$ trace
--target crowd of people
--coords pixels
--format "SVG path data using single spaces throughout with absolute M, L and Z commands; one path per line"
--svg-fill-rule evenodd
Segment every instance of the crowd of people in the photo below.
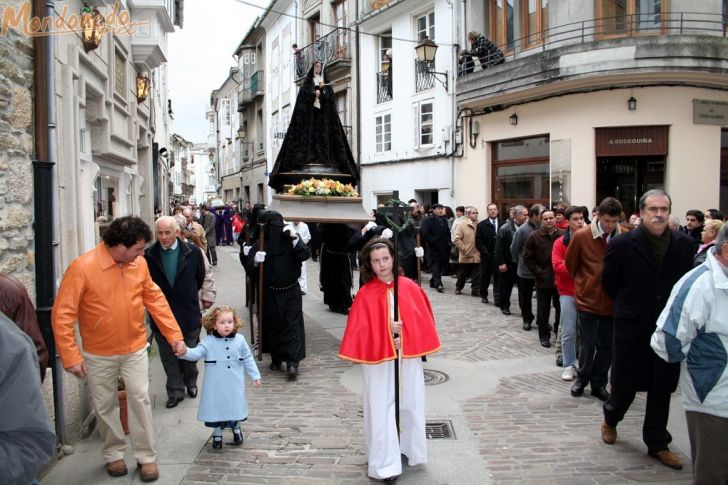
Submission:
M 719 483 L 728 479 L 728 468 L 721 456 L 728 436 L 728 320 L 728 226 L 716 209 L 687 211 L 684 227 L 671 213 L 672 201 L 666 192 L 650 189 L 639 200 L 639 213 L 626 216 L 619 201 L 608 196 L 592 209 L 564 204 L 510 207 L 505 219 L 496 204 L 488 204 L 483 220 L 475 206 L 424 206 L 412 198 L 407 205 L 374 209 L 372 222 L 364 224 L 313 224 L 285 222 L 282 215 L 259 204 L 229 211 L 240 219 L 234 230 L 251 297 L 246 303 L 262 311 L 253 350 L 271 354 L 269 367 L 295 381 L 306 353 L 302 301 L 306 290 L 305 261 L 315 256 L 320 266 L 319 285 L 330 311 L 349 315 L 339 357 L 362 365 L 365 440 L 370 478 L 393 481 L 402 472 L 400 454 L 407 456 L 410 466 L 427 462 L 422 357 L 441 349 L 432 307 L 421 285 L 422 273 L 429 274 L 429 287 L 439 292 L 469 293 L 511 317 L 512 292 L 516 286 L 521 329 L 529 332 L 535 320 L 540 346 L 550 348 L 555 337 L 556 362 L 575 399 L 586 390 L 603 402 L 602 440 L 609 446 L 617 442 L 617 429 L 638 392 L 648 392 L 642 435 L 648 454 L 670 468 L 682 469 L 682 460 L 668 448 L 672 438 L 667 428 L 671 394 L 676 390 L 680 373 L 696 483 Z M 152 230 L 139 217 L 127 216 L 112 221 L 96 247 L 75 259 L 65 271 L 51 315 L 56 349 L 66 371 L 86 380 L 103 443 L 101 451 L 109 476 L 128 474 L 124 456 L 128 444 L 118 417 L 117 381 L 122 378 L 128 395 L 130 440 L 143 482 L 158 479 L 149 393 L 147 346 L 155 340 L 166 376 L 167 409 L 198 395 L 198 360 L 203 358 L 206 372 L 197 419 L 213 429 L 212 448 L 221 449 L 223 429 L 232 429 L 234 446 L 243 444 L 242 422 L 248 418 L 244 374 L 259 388 L 262 380 L 248 343 L 238 332 L 243 322 L 231 306 L 217 306 L 213 267 L 217 262 L 216 246 L 234 237 L 217 238 L 215 212 L 205 205 L 176 207 L 173 215 L 158 217 Z M 36 382 L 31 393 L 22 394 L 14 421 L 33 428 L 33 442 L 14 454 L 0 446 L 8 459 L 19 463 L 8 480 L 31 480 L 50 456 L 53 432 L 46 414 L 36 412 L 47 353 L 24 286 L 1 274 L 3 344 L 15 342 L 3 355 L 8 362 L 22 362 L 24 380 Z M 21 383 L 5 378 L 3 397 Z M 144 309 L 151 315 L 151 337 L 146 334 Z M 399 397 L 393 378 L 406 382 Z M 456 278 L 452 288 L 445 288 L 447 275 Z M 232 362 L 218 356 L 236 354 Z M 355 285 L 355 267 L 361 272 Z

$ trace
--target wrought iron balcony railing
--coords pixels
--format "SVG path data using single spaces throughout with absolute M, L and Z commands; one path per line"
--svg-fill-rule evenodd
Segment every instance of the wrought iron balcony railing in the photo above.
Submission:
M 387 102 L 392 100 L 393 96 L 393 88 L 392 79 L 388 71 L 384 71 L 376 73 L 377 85 L 377 104 Z
M 304 47 L 294 54 L 295 78 L 299 79 L 305 76 L 315 61 L 320 60 L 326 65 L 338 60 L 351 61 L 350 36 L 350 32 L 345 29 L 337 28 L 337 29 L 322 37 L 316 41 Z
M 421 92 L 434 88 L 435 77 L 432 72 L 434 69 L 434 64 L 415 59 L 415 66 L 416 92 Z
M 565 46 L 609 39 L 633 37 L 680 35 L 700 35 L 728 37 L 728 15 L 713 13 L 679 12 L 668 12 L 664 13 L 633 14 L 592 19 L 555 26 L 523 37 L 514 39 L 504 44 L 496 45 L 509 61 L 518 58 L 525 52 L 529 53 L 536 49 L 543 51 Z M 458 74 L 464 75 L 486 69 L 495 64 L 500 53 L 494 52 L 479 59 L 474 53 L 472 69 L 466 69 L 462 63 Z

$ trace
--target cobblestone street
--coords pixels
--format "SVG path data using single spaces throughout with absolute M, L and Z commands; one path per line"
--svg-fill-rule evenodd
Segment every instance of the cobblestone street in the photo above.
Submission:
M 598 430 L 602 420 L 601 402 L 590 396 L 572 398 L 569 394 L 570 383 L 560 380 L 561 369 L 555 366 L 553 349 L 543 349 L 538 343 L 537 331 L 522 332 L 517 303 L 513 303 L 514 315 L 506 317 L 493 305 L 483 305 L 477 297 L 454 295 L 454 280 L 445 278 L 446 293 L 440 294 L 428 289 L 442 341 L 442 351 L 429 359 L 425 367 L 438 376 L 428 388 L 428 421 L 451 424 L 455 439 L 430 440 L 430 464 L 414 468 L 405 466 L 398 483 L 439 484 L 496 483 L 690 483 L 689 449 L 679 396 L 673 398 L 670 428 L 675 439 L 672 448 L 687 462 L 684 471 L 672 471 L 648 456 L 640 438 L 645 399 L 640 394 L 619 429 L 619 439 L 613 447 L 603 444 Z M 183 477 L 183 483 L 216 483 L 354 484 L 367 482 L 357 367 L 335 357 L 346 317 L 332 313 L 323 305 L 317 283 L 318 264 L 308 261 L 308 291 L 303 303 L 306 316 L 307 358 L 302 362 L 298 381 L 288 382 L 283 372 L 269 370 L 267 356 L 259 364 L 263 378 L 263 388 L 249 390 L 250 418 L 243 426 L 246 443 L 240 448 L 229 446 L 213 451 L 208 441 Z M 217 267 L 218 303 L 233 303 L 242 312 L 241 271 L 234 248 L 219 248 L 222 265 Z

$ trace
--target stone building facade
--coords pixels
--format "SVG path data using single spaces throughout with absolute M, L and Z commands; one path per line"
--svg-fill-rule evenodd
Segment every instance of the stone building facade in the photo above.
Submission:
M 32 161 L 34 152 L 33 113 L 33 40 L 17 30 L 10 27 L 7 36 L 0 36 L 0 272 L 9 273 L 21 281 L 33 296 L 34 290 L 33 201 L 33 168 Z M 2 3 L 18 8 L 22 2 L 16 0 Z

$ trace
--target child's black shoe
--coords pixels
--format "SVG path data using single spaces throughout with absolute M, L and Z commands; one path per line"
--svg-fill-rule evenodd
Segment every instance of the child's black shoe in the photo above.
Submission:
M 239 428 L 235 428 L 234 430 L 233 428 L 233 437 L 234 441 L 233 444 L 236 445 L 242 445 L 244 440 L 243 437 L 241 430 Z
M 213 441 L 212 448 L 215 449 L 221 449 L 222 447 L 222 436 L 215 436 L 213 437 Z

